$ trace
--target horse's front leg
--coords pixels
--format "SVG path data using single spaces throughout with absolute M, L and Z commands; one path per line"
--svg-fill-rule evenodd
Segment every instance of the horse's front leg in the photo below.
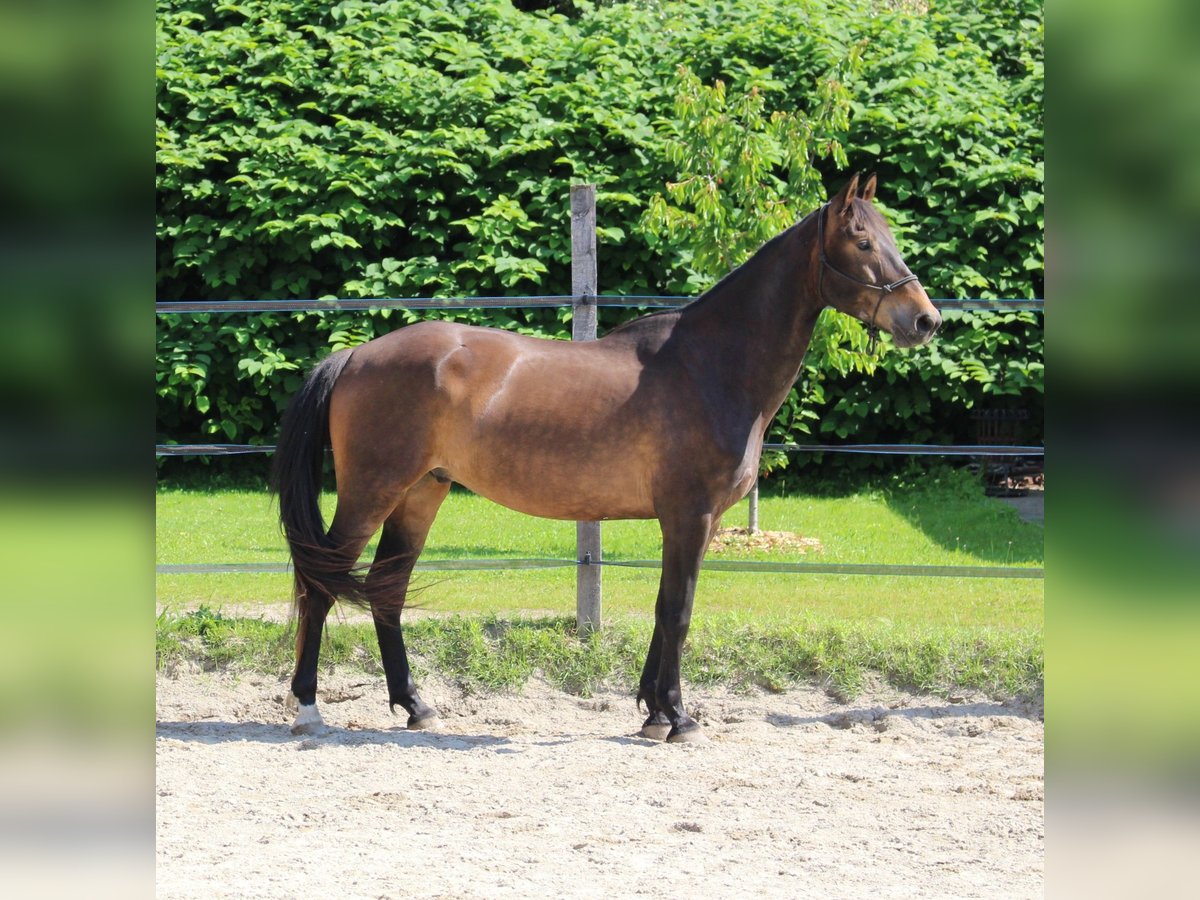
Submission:
M 657 687 L 662 647 L 662 632 L 656 621 L 641 677 L 637 697 L 638 706 L 645 702 L 649 714 L 642 727 L 640 734 L 644 737 L 656 740 L 666 739 L 671 727 L 671 722 L 664 712 L 659 709 L 657 697 Z M 656 603 L 656 610 L 661 604 L 662 589 L 660 584 L 659 599 Z
M 655 696 L 657 710 L 671 723 L 666 739 L 671 742 L 693 742 L 705 739 L 700 726 L 686 712 L 681 696 L 680 669 L 683 645 L 688 632 L 700 567 L 714 528 L 716 515 L 709 514 L 662 520 L 664 542 L 662 578 L 655 612 L 657 633 L 662 635 Z

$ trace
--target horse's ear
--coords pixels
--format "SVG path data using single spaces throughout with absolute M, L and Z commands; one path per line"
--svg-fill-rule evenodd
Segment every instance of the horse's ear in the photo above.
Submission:
M 865 201 L 870 202 L 874 199 L 876 191 L 877 181 L 876 176 L 873 172 L 869 177 L 859 193 L 859 197 Z
M 858 187 L 859 175 L 856 173 L 831 202 L 831 205 L 838 214 L 844 216 L 849 213 L 851 206 L 851 201 L 856 197 Z

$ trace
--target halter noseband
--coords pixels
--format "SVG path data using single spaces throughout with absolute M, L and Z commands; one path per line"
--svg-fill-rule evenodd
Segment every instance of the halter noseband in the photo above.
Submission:
M 818 212 L 817 237 L 820 264 L 818 283 L 818 296 L 823 298 L 823 275 L 826 268 L 846 279 L 857 284 L 881 292 L 870 321 L 867 325 L 868 333 L 868 352 L 873 353 L 877 350 L 879 329 L 876 323 L 877 314 L 884 298 L 902 285 L 918 280 L 918 276 L 910 274 L 894 282 L 881 285 L 859 279 L 839 269 L 829 262 L 825 252 L 824 231 L 824 223 L 829 204 L 825 203 Z

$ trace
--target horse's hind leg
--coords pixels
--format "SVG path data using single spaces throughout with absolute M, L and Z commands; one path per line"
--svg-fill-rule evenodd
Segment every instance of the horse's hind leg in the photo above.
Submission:
M 310 602 L 307 609 L 300 613 L 297 624 L 296 649 L 296 663 L 292 683 L 292 694 L 296 702 L 296 716 L 291 728 L 292 734 L 320 734 L 326 729 L 316 705 L 317 671 L 319 651 L 324 624 L 332 602 Z
M 291 730 L 293 734 L 322 734 L 325 730 L 325 724 L 316 705 L 319 653 L 324 626 L 334 598 L 310 596 L 304 600 L 298 617 L 296 645 L 296 663 L 291 686 L 292 694 L 297 703 L 296 714 Z M 346 571 L 351 569 L 370 536 L 343 541 L 340 552 L 345 560 Z
M 408 712 L 407 727 L 411 730 L 436 728 L 440 724 L 435 710 L 420 698 L 413 680 L 402 632 L 400 619 L 412 571 L 437 512 L 449 489 L 449 483 L 426 476 L 409 490 L 385 523 L 375 560 L 366 580 L 389 693 L 389 702 L 393 710 L 398 703 Z
M 290 731 L 295 734 L 320 734 L 326 729 L 316 704 L 320 644 L 327 615 L 333 604 L 333 597 L 308 595 L 300 600 L 296 645 L 296 665 L 291 683 L 292 694 L 297 702 L 297 713 Z M 352 569 L 371 536 L 376 531 L 391 505 L 376 500 L 370 508 L 359 509 L 339 496 L 338 509 L 329 531 L 346 572 Z

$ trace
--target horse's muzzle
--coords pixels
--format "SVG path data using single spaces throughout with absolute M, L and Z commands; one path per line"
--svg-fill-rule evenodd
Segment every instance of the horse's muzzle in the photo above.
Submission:
M 936 310 L 931 313 L 922 313 L 917 316 L 914 322 L 914 332 L 921 343 L 928 342 L 936 333 L 940 328 L 942 321 L 940 314 Z
M 906 328 L 895 328 L 892 332 L 893 343 L 898 347 L 903 348 L 916 347 L 929 342 L 941 327 L 942 321 L 940 314 L 935 310 L 931 313 L 923 312 L 917 315 L 910 326 Z

